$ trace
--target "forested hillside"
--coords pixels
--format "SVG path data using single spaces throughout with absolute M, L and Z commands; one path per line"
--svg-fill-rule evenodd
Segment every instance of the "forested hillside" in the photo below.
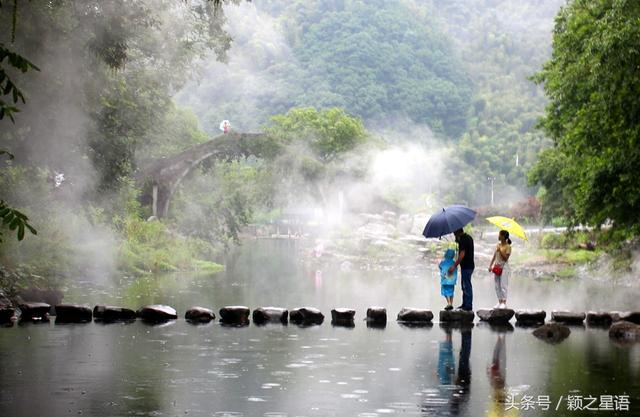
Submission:
M 238 130 L 259 130 L 271 116 L 297 106 L 340 107 L 362 118 L 374 134 L 381 125 L 403 130 L 409 124 L 428 126 L 439 140 L 435 144 L 425 137 L 412 138 L 432 146 L 444 145 L 452 148 L 447 165 L 450 177 L 456 177 L 456 187 L 439 190 L 450 201 L 463 201 L 473 205 L 489 204 L 489 178 L 494 178 L 498 204 L 512 202 L 536 191 L 527 187 L 526 174 L 537 154 L 549 141 L 534 127 L 544 108 L 545 99 L 541 88 L 528 80 L 549 56 L 553 19 L 563 1 L 516 2 L 487 0 L 473 1 L 398 1 L 389 2 L 282 2 L 271 1 L 241 6 L 241 11 L 229 10 L 229 31 L 235 38 L 228 65 L 209 62 L 202 67 L 200 80 L 187 86 L 177 97 L 178 101 L 193 108 L 210 134 L 216 131 L 220 120 L 229 119 Z

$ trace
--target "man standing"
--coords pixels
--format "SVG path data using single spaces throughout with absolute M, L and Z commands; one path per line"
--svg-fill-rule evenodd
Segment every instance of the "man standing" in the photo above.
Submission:
M 458 265 L 460 265 L 461 273 L 461 283 L 463 294 L 463 300 L 462 305 L 457 308 L 468 311 L 472 311 L 473 307 L 473 293 L 471 279 L 475 267 L 474 260 L 474 243 L 472 237 L 464 232 L 462 228 L 454 232 L 455 239 L 458 244 L 458 256 L 454 264 L 449 269 L 449 273 L 452 273 Z

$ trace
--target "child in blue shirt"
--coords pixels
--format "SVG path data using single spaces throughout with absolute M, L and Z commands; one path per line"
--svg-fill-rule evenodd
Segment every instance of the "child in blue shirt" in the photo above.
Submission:
M 447 303 L 445 310 L 449 310 L 453 309 L 453 304 L 454 288 L 457 281 L 457 267 L 452 273 L 448 273 L 448 269 L 455 263 L 455 250 L 450 248 L 445 251 L 443 260 L 439 264 L 440 273 L 441 293 L 446 299 Z

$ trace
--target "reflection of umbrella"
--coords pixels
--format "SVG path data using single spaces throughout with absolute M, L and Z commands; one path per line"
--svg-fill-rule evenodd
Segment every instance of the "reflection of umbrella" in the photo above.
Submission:
M 433 237 L 439 237 L 453 232 L 461 228 L 470 222 L 475 218 L 476 212 L 468 207 L 460 205 L 454 205 L 442 209 L 442 211 L 432 215 L 425 227 L 423 233 L 424 236 L 428 238 Z
M 501 216 L 495 216 L 493 217 L 486 218 L 486 220 L 504 230 L 508 231 L 510 235 L 514 235 L 528 241 L 528 239 L 525 232 L 523 228 L 513 219 Z

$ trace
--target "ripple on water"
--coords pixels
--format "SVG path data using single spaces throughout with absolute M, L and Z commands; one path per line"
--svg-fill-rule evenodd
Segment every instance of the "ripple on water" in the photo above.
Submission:
M 249 397 L 248 396 L 247 401 L 252 402 L 264 402 L 267 401 L 263 398 L 259 397 Z
M 245 416 L 244 413 L 240 412 L 226 411 L 218 411 L 220 412 L 215 412 L 213 415 L 213 417 L 243 417 Z
M 302 368 L 307 366 L 307 364 L 303 363 L 291 363 L 284 366 L 287 368 Z

